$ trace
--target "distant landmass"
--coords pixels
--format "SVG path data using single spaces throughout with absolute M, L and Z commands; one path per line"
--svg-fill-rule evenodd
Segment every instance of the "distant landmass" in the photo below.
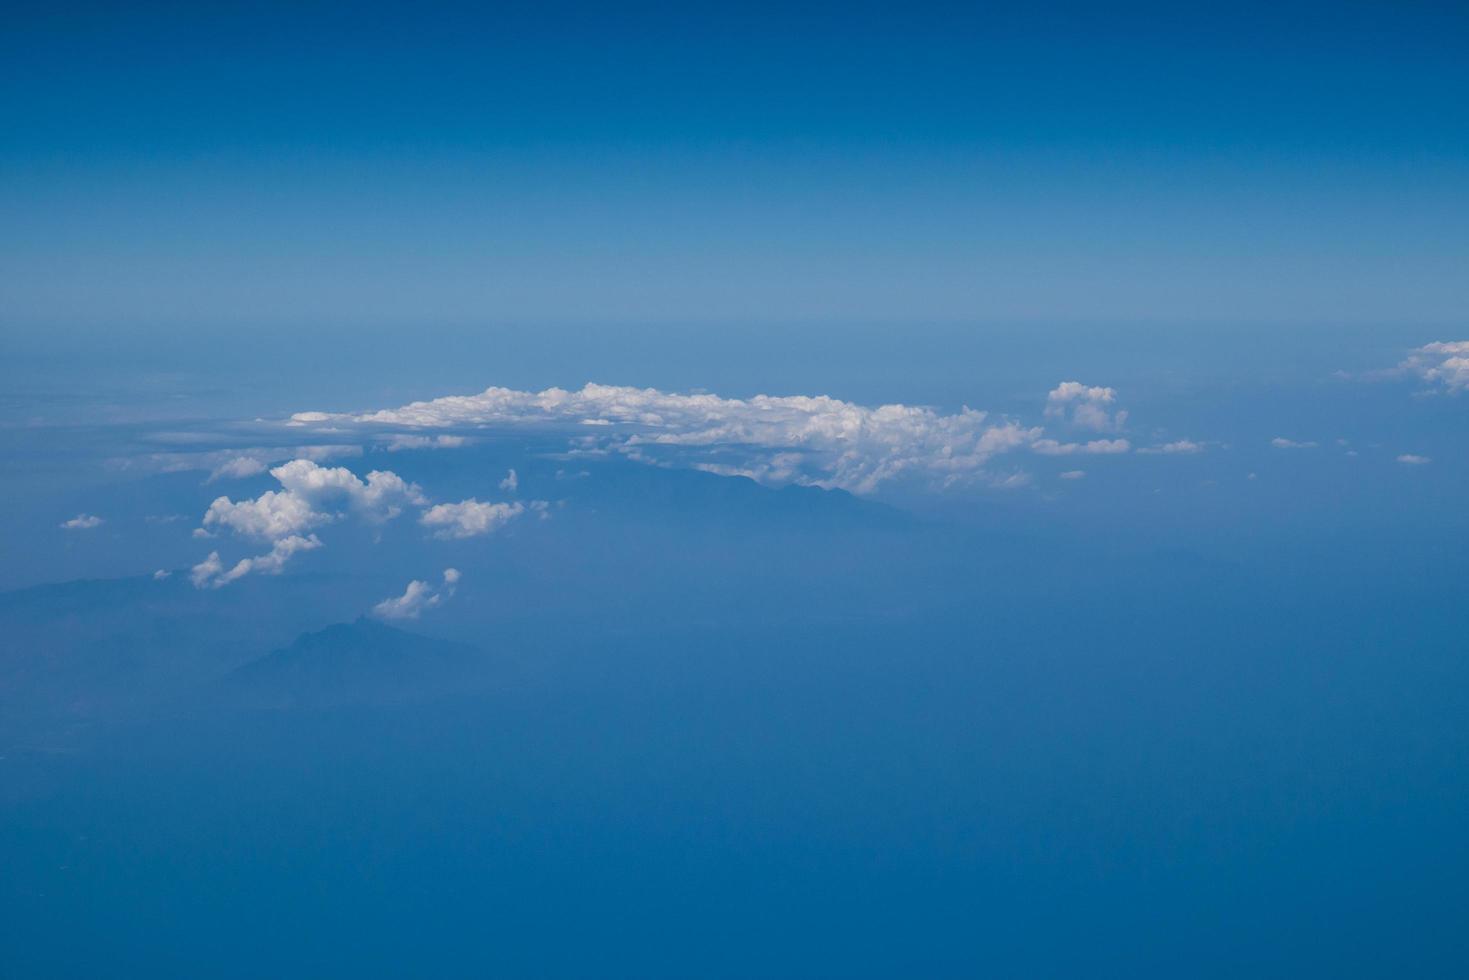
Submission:
M 224 678 L 220 692 L 228 704 L 243 708 L 277 709 L 410 703 L 473 688 L 484 681 L 486 662 L 483 652 L 472 646 L 445 641 L 401 630 L 364 618 L 300 635 L 291 645 L 237 668 Z

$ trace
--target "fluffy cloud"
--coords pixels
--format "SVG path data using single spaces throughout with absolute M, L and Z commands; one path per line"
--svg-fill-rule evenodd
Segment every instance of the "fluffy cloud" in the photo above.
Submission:
M 1429 343 L 1411 351 L 1408 356 L 1399 366 L 1399 370 L 1415 375 L 1431 385 L 1441 387 L 1450 393 L 1456 394 L 1469 388 L 1469 341 Z
M 1045 411 L 1046 417 L 1068 420 L 1072 425 L 1100 432 L 1119 431 L 1126 423 L 1127 411 L 1113 409 L 1117 396 L 1115 389 L 1108 387 L 1088 386 L 1076 381 L 1065 381 L 1048 393 Z
M 373 615 L 386 620 L 416 619 L 426 610 L 439 605 L 453 595 L 461 576 L 455 568 L 444 569 L 442 586 L 436 589 L 423 580 L 412 580 L 408 584 L 403 595 L 386 599 L 373 606 Z
M 1298 441 L 1283 437 L 1275 437 L 1270 442 L 1271 446 L 1278 449 L 1308 449 L 1317 447 L 1318 443 L 1314 441 Z
M 460 502 L 435 505 L 422 513 L 419 523 L 434 530 L 433 536 L 443 540 L 468 538 L 491 533 L 527 512 L 527 506 L 519 502 L 503 503 L 485 503 L 472 498 Z M 531 505 L 545 514 L 545 502 L 537 501 Z
M 196 588 L 220 588 L 250 573 L 279 574 L 292 556 L 299 552 L 311 550 L 321 547 L 321 541 L 313 534 L 307 537 L 292 535 L 275 541 L 270 551 L 256 557 L 242 559 L 226 570 L 218 552 L 211 552 L 209 556 L 191 569 L 191 581 Z
M 1431 463 L 1431 458 L 1426 456 L 1411 454 L 1403 454 L 1396 457 L 1398 463 L 1409 465 L 1425 465 Z
M 74 517 L 61 523 L 59 526 L 64 529 L 73 530 L 82 530 L 95 528 L 105 523 L 104 519 L 92 514 L 81 513 Z
M 516 492 L 518 488 L 518 476 L 515 469 L 511 468 L 504 479 L 500 481 L 499 488 L 505 491 L 512 493 Z
M 1077 480 L 1085 478 L 1086 474 L 1084 470 L 1071 470 L 1059 473 L 1060 479 L 1071 480 Z
M 210 505 L 203 518 L 203 529 L 225 527 L 239 534 L 266 540 L 276 540 L 331 521 L 334 515 L 313 510 L 309 501 L 303 496 L 285 491 L 267 491 L 256 498 L 235 502 L 224 496 L 218 497 Z
M 195 536 L 211 537 L 213 531 L 227 528 L 235 534 L 273 543 L 271 552 L 242 560 L 226 571 L 216 551 L 193 569 L 192 579 L 196 587 L 219 587 L 252 572 L 276 574 L 295 553 L 320 547 L 322 542 L 309 530 L 351 514 L 369 523 L 379 524 L 398 516 L 405 506 L 427 504 L 418 487 L 387 471 L 370 471 L 365 481 L 343 467 L 327 468 L 307 459 L 295 459 L 269 471 L 283 489 L 267 491 L 256 498 L 234 501 L 224 495 L 212 501 Z

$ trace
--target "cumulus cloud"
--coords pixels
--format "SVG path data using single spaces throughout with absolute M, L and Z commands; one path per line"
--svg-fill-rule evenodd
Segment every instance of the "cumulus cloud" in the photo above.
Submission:
M 440 605 L 453 595 L 461 576 L 457 569 L 447 568 L 443 573 L 441 586 L 436 589 L 424 580 L 413 580 L 409 582 L 402 596 L 386 598 L 373 607 L 373 615 L 386 620 L 418 619 L 425 610 Z
M 291 557 L 299 552 L 313 550 L 322 546 L 320 541 L 314 534 L 306 537 L 292 535 L 275 541 L 270 551 L 255 557 L 242 559 L 226 570 L 218 552 L 211 552 L 209 556 L 191 569 L 191 581 L 196 588 L 219 588 L 251 573 L 268 574 L 279 574 Z
M 457 503 L 438 504 L 424 511 L 420 517 L 420 524 L 433 529 L 433 536 L 443 540 L 468 538 L 492 533 L 527 512 L 527 506 L 519 502 L 501 503 L 487 503 L 471 498 Z M 535 501 L 531 506 L 544 514 L 546 505 L 544 501 Z
M 1059 473 L 1060 479 L 1071 480 L 1076 480 L 1083 479 L 1086 475 L 1085 471 L 1081 470 L 1072 470 Z
M 308 531 L 351 514 L 369 523 L 379 524 L 398 516 L 405 506 L 427 504 L 419 488 L 389 471 L 371 471 L 365 481 L 343 467 L 328 468 L 306 459 L 296 459 L 269 470 L 282 489 L 266 491 L 256 498 L 237 501 L 221 495 L 211 503 L 195 536 L 210 537 L 216 530 L 227 529 L 238 535 L 273 543 L 270 553 L 242 560 L 226 572 L 216 551 L 194 568 L 193 580 L 196 587 L 219 587 L 252 572 L 276 574 L 295 553 L 320 547 L 319 539 Z
M 1464 341 L 1435 342 L 1413 349 L 1405 360 L 1400 363 L 1399 371 L 1415 375 L 1430 385 L 1454 394 L 1469 390 L 1469 340 Z
M 500 481 L 499 488 L 505 491 L 512 493 L 516 492 L 518 488 L 518 476 L 515 469 L 511 468 L 504 479 Z
M 1276 437 L 1271 440 L 1270 445 L 1275 448 L 1280 449 L 1308 449 L 1317 447 L 1318 443 L 1314 441 L 1299 441 L 1283 437 Z
M 1112 408 L 1118 398 L 1115 389 L 1108 387 L 1088 386 L 1076 381 L 1065 381 L 1048 393 L 1045 414 L 1048 418 L 1065 419 L 1075 426 L 1100 432 L 1119 431 L 1125 424 L 1128 412 Z
M 330 522 L 350 512 L 371 523 L 382 523 L 399 515 L 405 505 L 427 503 L 418 488 L 389 471 L 371 471 L 364 481 L 344 467 L 327 468 L 306 459 L 295 459 L 269 471 L 282 487 L 280 491 L 266 491 L 257 498 L 236 501 L 222 495 L 212 502 L 202 521 L 204 529 L 227 527 L 237 533 L 273 541 Z
M 95 515 L 80 513 L 74 517 L 61 523 L 59 526 L 64 529 L 73 530 L 82 530 L 95 528 L 105 523 L 104 519 Z
M 1410 465 L 1425 465 L 1432 461 L 1430 457 L 1414 454 L 1403 454 L 1396 457 L 1398 463 Z

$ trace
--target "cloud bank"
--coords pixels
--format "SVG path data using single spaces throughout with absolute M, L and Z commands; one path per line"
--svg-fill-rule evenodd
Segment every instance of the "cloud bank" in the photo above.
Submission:
M 450 396 L 362 414 L 296 413 L 289 422 L 296 426 L 379 426 L 417 430 L 525 426 L 584 433 L 573 438 L 573 453 L 600 454 L 615 452 L 645 463 L 685 467 L 750 478 L 769 485 L 801 484 L 868 494 L 900 478 L 942 488 L 969 481 L 993 483 L 982 470 L 997 455 L 1026 450 L 1049 456 L 1123 454 L 1133 449 L 1127 438 L 1064 440 L 1047 436 L 1043 429 L 966 407 L 949 415 L 928 407 L 897 404 L 867 407 L 825 396 L 755 396 L 744 400 L 708 394 L 673 394 L 654 389 L 588 384 L 576 392 L 554 387 L 536 393 L 493 386 L 476 395 Z M 1044 415 L 1068 427 L 1115 435 L 1123 429 L 1128 413 L 1117 408 L 1116 390 L 1067 380 L 1048 393 Z

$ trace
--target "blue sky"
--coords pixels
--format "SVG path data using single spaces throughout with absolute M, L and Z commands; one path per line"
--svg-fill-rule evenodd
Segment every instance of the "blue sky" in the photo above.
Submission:
M 1462 4 L 843 5 L 36 5 L 10 12 L 0 38 L 0 868 L 0 961 L 28 976 L 911 976 L 1462 976 L 1469 692 L 1462 610 L 1469 606 L 1469 133 L 1469 19 Z
M 942 6 L 646 6 L 624 10 L 572 4 L 515 9 L 268 7 L 34 9 L 7 32 L 1 152 L 6 314 L 19 332 L 111 323 L 216 329 L 270 323 L 611 321 L 699 323 L 868 319 L 1450 323 L 1464 306 L 1466 140 L 1456 116 L 1469 90 L 1461 49 L 1465 15 L 1454 5 L 1069 6 L 959 9 Z

